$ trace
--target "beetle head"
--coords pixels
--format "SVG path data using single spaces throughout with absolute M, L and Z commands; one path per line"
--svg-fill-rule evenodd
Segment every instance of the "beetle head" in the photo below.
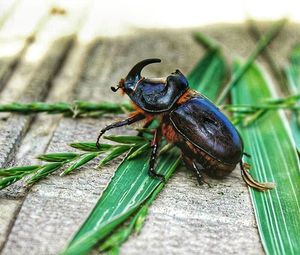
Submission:
M 141 79 L 142 78 L 141 73 L 142 69 L 146 66 L 153 63 L 157 63 L 161 62 L 161 60 L 157 58 L 153 58 L 149 59 L 146 59 L 139 62 L 131 69 L 125 79 L 121 79 L 118 85 L 117 84 L 117 88 L 113 87 L 111 87 L 112 91 L 115 92 L 120 88 L 127 94 L 129 94 L 134 91 L 134 89 L 137 85 L 138 83 Z

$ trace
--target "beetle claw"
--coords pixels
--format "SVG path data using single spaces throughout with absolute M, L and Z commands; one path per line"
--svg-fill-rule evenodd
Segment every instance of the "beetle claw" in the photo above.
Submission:
M 101 130 L 97 138 L 96 145 L 96 146 L 99 150 L 101 146 L 99 142 L 101 138 L 104 133 L 103 130 Z
M 166 179 L 164 175 L 156 173 L 156 172 L 149 170 L 148 174 L 152 177 L 160 180 L 161 182 L 166 183 Z
M 115 87 L 111 86 L 111 90 L 114 92 L 118 92 L 116 91 L 121 87 L 117 86 L 119 87 Z
M 249 158 L 251 158 L 251 155 L 249 153 L 243 152 L 243 155 Z
M 197 175 L 197 180 L 199 185 L 202 186 L 204 184 L 208 185 L 210 187 L 208 188 L 212 188 L 212 186 L 209 182 L 205 181 L 203 176 L 198 174 Z

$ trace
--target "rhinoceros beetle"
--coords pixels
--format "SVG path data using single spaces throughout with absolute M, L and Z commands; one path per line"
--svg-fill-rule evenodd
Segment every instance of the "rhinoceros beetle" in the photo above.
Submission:
M 208 99 L 203 95 L 189 88 L 188 80 L 184 76 L 178 69 L 165 78 L 146 78 L 141 76 L 141 72 L 144 67 L 149 64 L 161 62 L 161 60 L 156 58 L 150 58 L 137 63 L 130 71 L 125 79 L 121 79 L 117 87 L 110 87 L 115 93 L 119 88 L 129 96 L 135 108 L 134 112 L 130 114 L 129 118 L 119 121 L 107 126 L 101 130 L 97 140 L 97 146 L 99 146 L 99 140 L 104 133 L 113 128 L 129 125 L 142 120 L 146 120 L 145 127 L 155 118 L 160 120 L 159 126 L 155 131 L 153 140 L 151 143 L 152 152 L 149 164 L 149 175 L 164 180 L 164 176 L 155 172 L 155 166 L 156 160 L 158 153 L 158 145 L 163 135 L 168 142 L 172 143 L 180 148 L 185 165 L 196 172 L 199 183 L 203 182 L 202 172 L 214 178 L 221 178 L 226 176 L 233 171 L 239 162 L 243 178 L 247 184 L 260 190 L 268 189 L 268 185 L 257 182 L 250 175 L 242 162 L 242 156 L 245 154 L 242 139 L 237 130 L 224 114 Z

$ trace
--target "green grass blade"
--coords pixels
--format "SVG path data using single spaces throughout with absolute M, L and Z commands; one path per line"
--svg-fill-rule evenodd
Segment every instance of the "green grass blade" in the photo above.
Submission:
M 90 152 L 92 153 L 88 153 L 81 155 L 81 156 L 78 160 L 69 167 L 68 168 L 64 170 L 62 174 L 68 174 L 74 170 L 85 164 L 90 161 L 96 157 L 101 153 L 98 152 Z
M 106 164 L 112 160 L 118 157 L 124 153 L 128 151 L 132 148 L 131 145 L 124 145 L 116 147 L 115 147 L 107 156 L 100 161 L 99 166 L 100 167 L 104 166 Z
M 245 151 L 251 155 L 251 159 L 246 162 L 252 164 L 251 173 L 258 181 L 271 181 L 276 183 L 276 188 L 272 190 L 264 192 L 260 192 L 250 189 L 251 196 L 255 211 L 259 231 L 264 248 L 267 254 L 298 254 L 300 250 L 300 187 L 300 170 L 299 161 L 293 140 L 291 136 L 287 121 L 284 115 L 280 112 L 269 112 L 249 126 L 239 128 L 245 144 Z M 274 96 L 272 85 L 265 78 L 262 71 L 258 66 L 252 65 L 242 78 L 232 90 L 232 95 L 233 103 L 238 104 L 259 104 L 265 99 Z M 237 63 L 235 71 L 242 67 L 241 63 Z
M 216 102 L 218 105 L 222 103 L 224 103 L 223 102 L 230 91 L 238 82 L 243 76 L 245 73 L 254 62 L 255 60 L 264 50 L 270 43 L 279 33 L 288 20 L 284 19 L 277 22 L 267 31 L 265 35 L 261 36 L 260 40 L 258 41 L 257 45 L 243 66 L 233 73 L 232 78 L 226 85 L 219 96 Z
M 23 175 L 13 175 L 15 176 L 10 176 L 4 177 L 0 179 L 0 190 L 3 189 L 16 182 L 23 178 Z
M 101 240 L 103 240 L 110 234 L 116 235 L 120 234 L 116 229 L 117 226 L 133 215 L 139 212 L 139 208 L 150 199 L 151 202 L 157 195 L 162 188 L 160 180 L 152 178 L 148 175 L 148 164 L 150 155 L 149 152 L 138 157 L 128 160 L 124 160 L 117 169 L 113 178 L 105 190 L 89 217 L 76 234 L 63 254 L 85 254 L 95 245 Z M 188 77 L 191 87 L 209 96 L 212 100 L 216 98 L 218 89 L 220 88 L 225 77 L 226 69 L 225 63 L 219 51 L 214 50 L 205 55 Z M 179 154 L 167 153 L 160 157 L 157 167 L 157 172 L 165 175 L 167 180 L 178 166 L 181 161 Z M 136 217 L 139 221 L 137 229 L 141 227 L 143 221 L 140 217 Z M 127 239 L 122 237 L 122 241 Z M 114 250 L 119 247 L 113 247 Z M 153 198 L 152 194 L 155 194 Z
M 196 65 L 188 77 L 189 83 L 191 88 L 197 90 L 207 96 L 210 100 L 214 101 L 216 98 L 221 85 L 226 75 L 226 65 L 225 60 L 221 57 L 221 53 L 216 48 L 206 54 Z
M 63 162 L 67 160 L 71 160 L 75 158 L 80 155 L 73 153 L 69 152 L 71 153 L 55 153 L 43 154 L 37 157 L 39 159 L 48 162 Z
M 128 144 L 135 144 L 140 143 L 144 143 L 148 140 L 144 137 L 138 136 L 117 136 L 111 135 L 113 136 L 104 136 L 105 139 L 119 143 Z
M 32 176 L 27 182 L 28 186 L 29 185 L 33 184 L 46 177 L 50 174 L 54 172 L 60 168 L 65 163 L 61 162 L 53 162 L 55 163 L 50 163 L 40 167 L 39 171 Z
M 287 80 L 288 88 L 291 94 L 295 94 L 300 93 L 300 44 L 296 44 L 292 50 L 290 57 L 290 62 L 285 69 L 285 73 Z M 290 124 L 292 131 L 293 136 L 298 150 L 300 149 L 300 116 L 299 112 L 294 111 L 292 114 Z
M 142 146 L 135 150 L 127 156 L 127 160 L 129 160 L 139 156 L 144 153 L 148 151 L 149 151 L 150 145 L 150 143 L 146 143 L 142 145 Z
M 72 147 L 83 151 L 94 152 L 101 151 L 105 151 L 109 150 L 115 146 L 108 144 L 100 144 L 100 146 L 99 148 L 97 147 L 95 142 L 77 142 L 79 143 L 74 143 L 68 144 Z
M 26 173 L 30 174 L 35 171 L 39 169 L 41 167 L 37 165 L 33 165 L 31 166 L 24 166 L 16 167 L 4 168 L 0 168 L 0 177 L 6 177 L 10 176 L 28 174 Z

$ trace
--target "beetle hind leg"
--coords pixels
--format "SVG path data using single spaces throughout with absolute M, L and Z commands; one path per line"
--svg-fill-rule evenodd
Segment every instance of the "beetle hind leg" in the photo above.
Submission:
M 195 161 L 186 156 L 182 155 L 184 162 L 187 167 L 188 168 L 195 172 L 196 172 L 197 176 L 197 180 L 199 184 L 199 185 L 203 185 L 204 183 L 211 187 L 211 185 L 207 182 L 204 179 L 203 173 L 204 169 L 203 166 L 201 169 L 200 167 Z

